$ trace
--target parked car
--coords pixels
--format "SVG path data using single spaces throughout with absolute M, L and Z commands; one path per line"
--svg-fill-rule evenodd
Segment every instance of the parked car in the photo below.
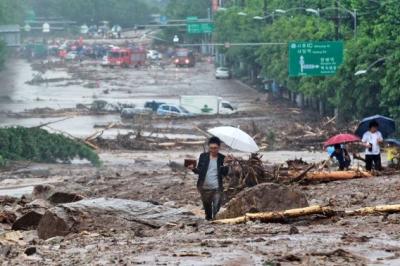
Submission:
M 78 58 L 78 56 L 79 56 L 77 51 L 71 51 L 69 52 L 68 52 L 65 58 L 67 60 L 74 60 Z
M 136 107 L 137 108 L 123 108 L 120 115 L 122 119 L 130 119 L 134 118 L 139 115 L 147 115 L 151 116 L 151 112 L 152 113 L 149 109 Z
M 144 104 L 144 108 L 146 108 L 152 110 L 153 112 L 157 112 L 158 108 L 162 105 L 166 103 L 162 102 L 152 101 L 149 101 Z
M 158 60 L 162 59 L 162 56 L 158 51 L 154 50 L 148 50 L 147 53 L 147 59 L 152 60 Z
M 103 56 L 101 64 L 101 66 L 105 67 L 110 65 L 108 58 L 108 56 Z
M 231 77 L 231 73 L 229 69 L 225 67 L 218 67 L 215 72 L 215 75 L 216 79 L 230 79 Z
M 172 104 L 164 104 L 160 105 L 157 111 L 157 114 L 163 116 L 178 116 L 182 117 L 191 116 L 192 114 L 183 107 L 178 105 Z

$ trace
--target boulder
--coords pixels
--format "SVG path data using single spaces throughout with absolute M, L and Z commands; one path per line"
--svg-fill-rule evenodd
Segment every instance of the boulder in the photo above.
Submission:
M 52 206 L 47 200 L 41 199 L 36 199 L 26 204 L 25 207 L 27 209 L 47 209 L 52 207 Z
M 273 183 L 263 183 L 254 187 L 248 188 L 239 193 L 225 205 L 225 210 L 218 214 L 217 219 L 235 218 L 250 212 L 257 212 L 278 211 L 290 209 L 306 207 L 309 206 L 306 198 L 304 194 L 298 191 L 296 191 L 286 186 Z
M 43 215 L 44 211 L 43 212 L 39 211 L 33 211 L 33 210 L 28 212 L 19 218 L 14 222 L 12 226 L 12 230 L 31 230 L 36 229 Z
M 14 212 L 6 211 L 0 211 L 0 223 L 11 224 L 14 222 L 15 222 L 16 218 L 16 214 Z
M 30 256 L 36 253 L 37 251 L 36 247 L 32 246 L 33 247 L 29 247 L 25 249 L 24 253 L 28 256 Z
M 64 236 L 68 234 L 73 231 L 74 219 L 73 217 L 69 215 L 65 209 L 61 207 L 55 207 L 45 212 L 37 227 L 38 235 L 41 239 L 46 239 L 51 238 L 55 236 Z
M 45 184 L 47 185 L 37 185 L 33 188 L 33 192 L 32 193 L 33 199 L 46 199 L 54 193 L 55 189 L 55 187 L 51 185 Z
M 134 230 L 139 229 L 159 228 L 167 224 L 190 223 L 196 222 L 200 219 L 184 208 L 173 208 L 161 205 L 157 205 L 147 202 L 118 199 L 96 198 L 98 199 L 88 199 L 66 204 L 61 204 L 46 211 L 38 226 L 38 234 L 41 239 L 47 239 L 56 236 L 64 236 L 70 233 L 74 233 L 84 231 L 91 231 L 99 229 L 116 229 L 127 230 L 127 228 Z
M 60 192 L 54 192 L 48 199 L 49 202 L 53 204 L 60 204 L 74 202 L 79 201 L 83 199 L 83 196 L 74 193 Z

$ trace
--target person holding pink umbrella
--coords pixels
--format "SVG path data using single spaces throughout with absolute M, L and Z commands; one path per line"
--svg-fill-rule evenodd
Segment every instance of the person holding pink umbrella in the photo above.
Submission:
M 335 144 L 334 147 L 334 151 L 330 156 L 331 159 L 335 157 L 339 164 L 339 169 L 340 171 L 347 170 L 349 167 L 351 163 L 351 159 L 349 154 L 347 150 L 340 144 Z
M 359 137 L 352 134 L 339 134 L 334 136 L 327 140 L 324 144 L 325 147 L 329 146 L 333 146 L 334 147 L 334 151 L 330 154 L 330 159 L 334 158 L 338 161 L 339 165 L 339 170 L 342 171 L 349 168 L 349 167 L 351 163 L 351 159 L 349 154 L 347 150 L 342 146 L 346 143 L 350 143 L 360 141 Z

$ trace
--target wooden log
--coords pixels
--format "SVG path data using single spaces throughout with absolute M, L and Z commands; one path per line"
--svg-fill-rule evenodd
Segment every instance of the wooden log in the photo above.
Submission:
M 86 145 L 95 150 L 99 150 L 100 148 L 96 145 L 92 143 L 89 141 L 83 141 Z
M 61 122 L 72 118 L 75 116 L 68 116 L 70 117 L 66 117 L 58 120 L 52 121 L 45 123 L 41 124 L 37 126 L 29 127 L 32 128 L 40 128 L 56 123 Z
M 112 128 L 116 125 L 116 124 L 112 122 L 108 124 L 104 129 L 98 130 L 86 138 L 85 141 L 90 141 L 98 137 L 102 136 L 102 135 L 104 132 L 105 131 Z
M 291 179 L 291 182 L 297 182 L 304 178 L 304 176 L 306 176 L 308 172 L 314 168 L 315 166 L 315 164 L 313 164 L 310 166 L 295 177 L 296 178 Z
M 285 220 L 285 219 L 294 218 L 311 215 L 318 214 L 331 216 L 335 214 L 334 210 L 328 207 L 322 207 L 318 205 L 308 207 L 292 209 L 283 211 L 268 212 L 254 213 L 248 213 L 242 216 L 236 218 L 224 219 L 214 221 L 214 223 L 219 224 L 236 224 L 245 223 L 248 221 L 259 221 L 268 223 L 269 222 L 281 222 Z
M 370 214 L 389 213 L 393 213 L 400 212 L 400 204 L 396 204 L 394 205 L 380 205 L 373 207 L 366 207 L 354 210 L 351 210 L 345 211 L 346 216 L 347 215 L 366 215 Z
M 185 145 L 202 145 L 206 142 L 202 140 L 200 141 L 179 141 L 178 144 Z
M 324 215 L 332 216 L 335 212 L 334 210 L 328 207 L 324 207 L 317 205 L 313 206 L 282 211 L 275 212 L 253 213 L 248 213 L 245 215 L 246 219 L 251 221 L 272 222 L 280 222 L 290 218 L 296 218 L 304 216 L 319 214 Z
M 161 143 L 156 144 L 161 147 L 175 147 L 176 145 L 176 143 L 174 142 L 165 142 Z
M 372 177 L 372 175 L 370 172 L 362 171 L 336 171 L 328 172 L 324 171 L 322 172 L 317 172 L 307 173 L 307 174 L 304 178 L 304 180 L 309 181 L 330 181 L 345 180 L 359 178 L 368 177 Z
M 358 154 L 353 153 L 353 159 L 355 160 L 359 160 L 365 162 L 365 159 Z
M 246 217 L 247 216 L 240 216 L 240 217 L 224 219 L 217 220 L 213 221 L 213 223 L 218 224 L 229 224 L 231 225 L 245 223 L 247 222 Z
M 267 223 L 272 222 L 281 222 L 286 219 L 304 217 L 302 216 L 314 215 L 318 214 L 328 216 L 338 215 L 353 216 L 359 216 L 379 214 L 386 213 L 400 213 L 400 204 L 395 204 L 393 205 L 380 205 L 372 207 L 366 207 L 354 210 L 336 211 L 329 207 L 323 207 L 318 205 L 302 208 L 273 212 L 251 213 L 247 213 L 246 215 L 235 218 L 223 219 L 214 221 L 213 223 L 218 224 L 238 224 L 245 223 L 248 221 L 258 221 Z

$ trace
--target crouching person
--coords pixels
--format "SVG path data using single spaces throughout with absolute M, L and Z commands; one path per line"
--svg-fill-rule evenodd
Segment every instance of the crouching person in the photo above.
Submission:
M 339 164 L 339 170 L 341 171 L 346 170 L 350 167 L 351 161 L 350 155 L 349 155 L 348 151 L 339 144 L 335 144 L 337 145 L 334 145 L 334 152 L 330 155 L 331 160 L 334 156 L 335 157 Z
M 229 173 L 229 168 L 223 164 L 230 159 L 230 156 L 225 157 L 223 154 L 219 153 L 221 144 L 220 138 L 214 137 L 210 137 L 208 144 L 208 152 L 202 153 L 199 158 L 198 166 L 191 165 L 187 167 L 199 176 L 197 183 L 197 187 L 200 193 L 205 213 L 205 218 L 208 220 L 213 220 L 220 209 L 223 189 L 223 178 Z

